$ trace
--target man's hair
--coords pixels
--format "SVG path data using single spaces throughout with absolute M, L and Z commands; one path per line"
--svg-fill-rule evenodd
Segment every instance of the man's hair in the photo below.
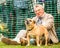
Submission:
M 34 9 L 38 7 L 43 8 L 44 9 L 43 5 L 39 4 L 35 4 L 34 7 Z

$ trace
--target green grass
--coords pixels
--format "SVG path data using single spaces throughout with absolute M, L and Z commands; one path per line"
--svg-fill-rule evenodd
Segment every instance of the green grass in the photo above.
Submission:
M 0 43 L 0 48 L 60 48 L 60 43 L 56 44 L 53 44 L 49 46 L 46 46 L 42 45 L 39 47 L 32 45 L 28 47 L 19 45 L 7 45 L 1 42 Z

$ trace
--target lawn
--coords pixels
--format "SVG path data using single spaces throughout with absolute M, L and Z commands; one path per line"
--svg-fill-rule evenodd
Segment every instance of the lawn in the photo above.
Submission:
M 1 42 L 0 43 L 0 48 L 60 48 L 60 43 L 56 44 L 52 44 L 48 46 L 41 45 L 40 47 L 39 47 L 32 45 L 28 47 L 19 45 L 7 45 Z

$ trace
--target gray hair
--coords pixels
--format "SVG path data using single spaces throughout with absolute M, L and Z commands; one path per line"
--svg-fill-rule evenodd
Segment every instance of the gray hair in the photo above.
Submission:
M 34 7 L 34 9 L 38 7 L 43 8 L 44 10 L 44 6 L 40 4 L 35 4 Z

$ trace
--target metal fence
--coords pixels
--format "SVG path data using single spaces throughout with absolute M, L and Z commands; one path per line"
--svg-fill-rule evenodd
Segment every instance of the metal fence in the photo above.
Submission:
M 10 37 L 10 38 L 14 38 L 16 35 L 22 29 L 25 29 L 25 24 L 24 24 L 24 20 L 29 17 L 30 18 L 34 17 L 35 15 L 33 11 L 33 3 L 32 0 L 24 0 L 24 2 L 23 2 L 24 4 L 20 4 L 21 3 L 21 0 L 6 0 L 6 5 L 3 4 L 0 4 L 0 20 L 2 20 L 2 22 L 7 23 L 8 29 L 9 29 L 9 33 L 4 33 L 5 34 L 5 36 Z M 56 27 L 56 31 L 59 39 L 60 41 L 60 14 L 57 13 L 57 0 L 50 0 L 48 1 L 48 0 L 45 0 L 44 4 L 45 4 L 45 10 L 48 13 L 52 14 L 54 16 L 55 26 Z M 38 0 L 38 2 L 40 4 L 44 3 Z M 20 6 L 20 5 L 22 5 Z M 26 5 L 25 4 L 26 4 Z M 24 6 L 23 6 L 24 5 Z

